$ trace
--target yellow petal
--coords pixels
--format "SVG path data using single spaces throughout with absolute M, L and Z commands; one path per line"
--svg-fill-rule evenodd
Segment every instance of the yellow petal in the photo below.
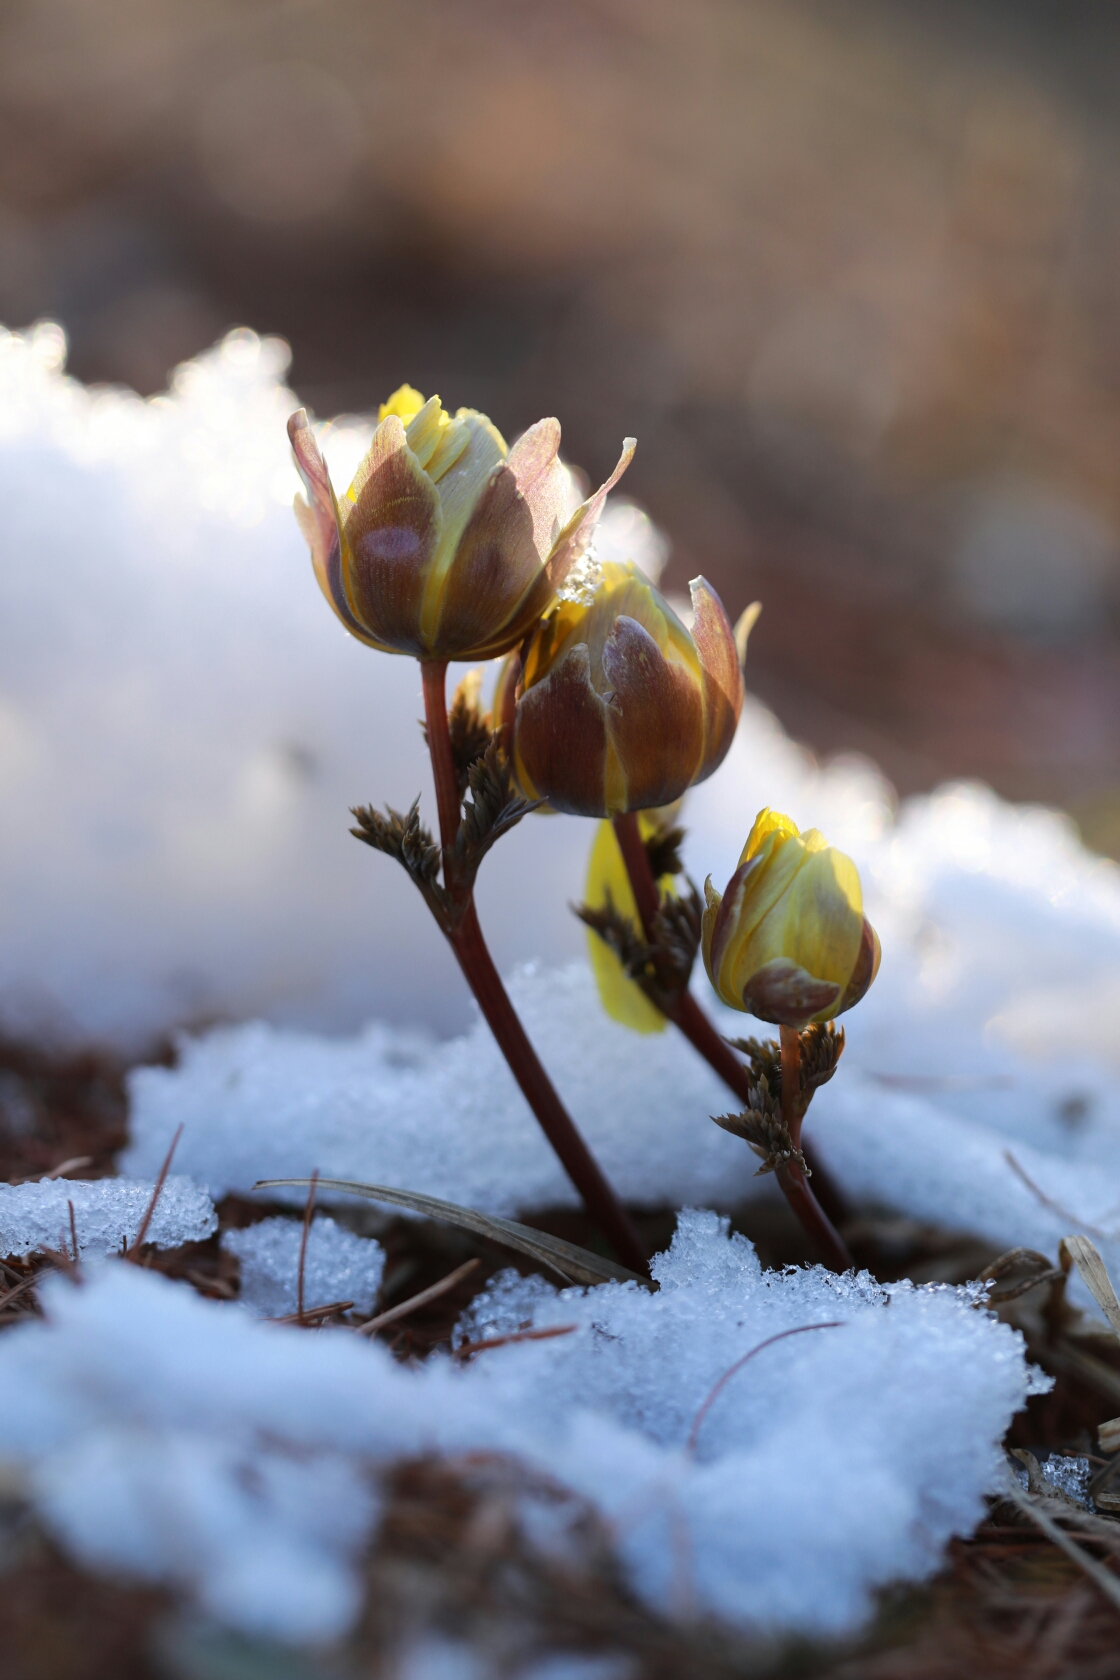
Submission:
M 799 829 L 788 816 L 767 807 L 758 813 L 739 859 L 740 865 L 758 853 L 768 836 L 775 833 L 783 838 L 798 837 Z
M 425 399 L 416 389 L 407 383 L 399 387 L 379 409 L 379 422 L 391 414 L 400 418 L 406 427 L 425 405 Z
M 639 1033 L 648 1034 L 664 1031 L 667 1020 L 645 995 L 637 984 L 627 976 L 618 957 L 593 929 L 588 929 L 589 957 L 604 1009 L 612 1019 Z M 604 908 L 609 897 L 616 911 L 631 921 L 636 929 L 640 926 L 636 903 L 612 824 L 606 819 L 598 824 L 589 860 L 585 888 L 585 902 L 593 908 Z

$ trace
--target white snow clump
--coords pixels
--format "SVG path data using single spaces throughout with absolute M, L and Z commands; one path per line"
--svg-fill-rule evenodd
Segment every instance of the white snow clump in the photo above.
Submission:
M 134 1242 L 155 1191 L 155 1182 L 125 1178 L 105 1178 L 93 1181 L 54 1179 L 0 1186 L 0 1257 L 22 1257 L 45 1248 L 72 1255 L 70 1208 L 72 1204 L 79 1256 L 118 1254 Z M 208 1238 L 217 1230 L 218 1219 L 211 1197 L 189 1177 L 173 1176 L 166 1178 L 145 1235 L 145 1241 L 165 1249 Z
M 295 1641 L 335 1637 L 350 1627 L 360 1604 L 358 1557 L 377 1514 L 377 1470 L 403 1455 L 481 1450 L 514 1453 L 593 1502 L 612 1525 L 634 1587 L 657 1608 L 691 1605 L 738 1622 L 834 1631 L 858 1624 L 877 1584 L 931 1572 L 949 1535 L 971 1529 L 1000 1471 L 999 1438 L 1033 1386 L 1019 1336 L 986 1313 L 970 1290 L 876 1284 L 866 1275 L 840 1279 L 822 1270 L 763 1274 L 751 1246 L 710 1213 L 684 1213 L 670 1251 L 655 1262 L 659 1294 L 629 1284 L 557 1291 L 508 1273 L 473 1310 L 467 1329 L 531 1319 L 537 1327 L 573 1327 L 561 1336 L 491 1349 L 463 1367 L 441 1356 L 416 1369 L 396 1364 L 386 1350 L 339 1328 L 314 1334 L 260 1322 L 147 1271 L 102 1261 L 78 1289 L 59 1277 L 44 1284 L 44 1315 L 0 1337 L 0 1388 L 6 1396 L 5 1457 L 26 1472 L 41 1514 L 62 1543 L 85 1565 L 179 1586 L 221 1622 Z M 699 1418 L 718 1380 L 756 1347 Z
M 271 1217 L 247 1227 L 224 1231 L 221 1242 L 223 1250 L 238 1257 L 240 1268 L 239 1301 L 260 1317 L 279 1318 L 298 1311 L 298 1272 L 303 1232 L 301 1223 L 284 1217 Z M 304 1261 L 304 1305 L 307 1310 L 347 1299 L 359 1314 L 371 1315 L 384 1271 L 385 1254 L 377 1240 L 359 1237 L 323 1214 L 311 1220 Z

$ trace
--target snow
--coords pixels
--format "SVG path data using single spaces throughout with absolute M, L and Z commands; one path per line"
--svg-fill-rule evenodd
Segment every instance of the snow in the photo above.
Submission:
M 395 1364 L 385 1348 L 340 1329 L 312 1333 L 261 1322 L 150 1272 L 109 1261 L 91 1264 L 80 1288 L 58 1276 L 43 1286 L 44 1315 L 0 1337 L 0 1386 L 6 1397 L 5 1455 L 25 1472 L 42 1516 L 62 1544 L 85 1565 L 177 1586 L 215 1619 L 247 1632 L 298 1641 L 337 1637 L 352 1624 L 360 1602 L 359 1555 L 377 1520 L 379 1471 L 403 1455 L 484 1450 L 514 1453 L 593 1502 L 611 1525 L 632 1584 L 652 1606 L 715 1612 L 738 1623 L 827 1631 L 857 1624 L 877 1583 L 930 1573 L 949 1534 L 970 1529 L 1000 1471 L 999 1438 L 1032 1387 L 1019 1336 L 986 1313 L 969 1290 L 876 1285 L 867 1275 L 840 1280 L 821 1270 L 763 1274 L 750 1245 L 706 1212 L 683 1214 L 671 1250 L 655 1262 L 659 1294 L 626 1284 L 560 1291 L 506 1274 L 474 1308 L 463 1332 L 529 1318 L 537 1326 L 575 1326 L 567 1335 L 491 1349 L 463 1365 L 441 1356 L 416 1369 Z M 766 1346 L 724 1385 L 689 1448 L 695 1417 L 717 1381 L 742 1356 L 782 1331 L 835 1322 Z
M 133 1244 L 155 1192 L 155 1182 L 123 1178 L 88 1181 L 58 1179 L 0 1186 L 0 1256 L 22 1257 L 44 1248 L 72 1254 L 70 1211 L 72 1205 L 79 1257 L 117 1253 Z M 165 1180 L 144 1240 L 162 1249 L 208 1238 L 218 1227 L 217 1215 L 211 1199 L 200 1186 L 186 1176 L 170 1176 Z
M 222 1236 L 222 1249 L 238 1258 L 240 1266 L 239 1302 L 261 1317 L 278 1318 L 298 1311 L 298 1271 L 303 1232 L 302 1222 L 274 1216 L 242 1229 L 227 1230 Z M 304 1264 L 304 1302 L 306 1309 L 348 1299 L 359 1313 L 371 1315 L 383 1274 L 385 1255 L 379 1243 L 346 1230 L 329 1217 L 321 1215 L 313 1219 L 308 1234 Z
M 287 348 L 242 329 L 176 373 L 163 398 L 85 389 L 65 376 L 63 333 L 45 324 L 0 347 L 0 737 L 0 1025 L 135 1048 L 200 1021 L 220 1024 L 180 1036 L 179 1065 L 141 1068 L 131 1076 L 132 1138 L 118 1181 L 0 1186 L 0 1250 L 68 1246 L 71 1201 L 86 1281 L 43 1284 L 44 1312 L 0 1336 L 6 1455 L 26 1471 L 45 1522 L 84 1564 L 169 1584 L 227 1626 L 292 1641 L 334 1638 L 354 1622 L 382 1467 L 402 1455 L 484 1449 L 518 1454 L 594 1502 L 612 1526 L 633 1585 L 654 1606 L 812 1632 L 853 1628 L 877 1583 L 931 1571 L 949 1534 L 969 1531 L 1001 1470 L 997 1442 L 1030 1388 L 1020 1342 L 962 1291 L 760 1270 L 752 1250 L 707 1212 L 683 1215 L 656 1296 L 623 1285 L 558 1293 L 540 1279 L 498 1278 L 460 1326 L 460 1341 L 530 1321 L 572 1330 L 412 1370 L 343 1328 L 310 1332 L 256 1321 L 294 1310 L 299 1221 L 271 1220 L 223 1239 L 242 1264 L 243 1306 L 201 1301 L 184 1285 L 106 1258 L 134 1237 L 177 1126 L 185 1128 L 149 1239 L 170 1247 L 214 1232 L 213 1198 L 267 1176 L 334 1175 L 396 1184 L 508 1215 L 574 1198 L 478 1018 L 442 939 L 403 873 L 349 839 L 350 804 L 432 802 L 414 663 L 373 654 L 347 638 L 319 597 L 289 503 L 297 486 L 285 440 Z M 1120 870 L 1084 852 L 1066 820 L 962 785 L 896 806 L 875 768 L 855 759 L 819 766 L 750 701 L 727 764 L 686 801 L 686 862 L 695 878 L 728 879 L 756 810 L 769 803 L 853 855 L 884 950 L 878 982 L 845 1021 L 850 1043 L 837 1078 L 816 1097 L 806 1131 L 850 1198 L 1053 1254 L 1068 1230 L 1088 1231 L 1120 1276 Z M 579 897 L 592 828 L 573 818 L 528 819 L 480 875 L 480 915 L 530 1034 L 608 1175 L 634 1204 L 723 1206 L 776 1190 L 742 1145 L 709 1121 L 731 1098 L 675 1032 L 639 1039 L 602 1015 L 568 903 Z M 306 1303 L 376 1299 L 380 1249 L 319 1217 L 309 1239 Z M 665 545 L 639 511 L 615 501 L 600 540 L 657 568 Z M 339 480 L 358 459 L 369 426 L 344 419 L 324 439 Z M 720 1009 L 699 973 L 695 991 L 724 1033 L 751 1033 L 755 1024 Z M 768 1337 L 842 1320 L 770 1343 L 728 1380 L 688 1439 L 717 1380 Z M 434 1672 L 470 1653 L 435 1647 L 414 1659 Z
M 377 655 L 348 637 L 321 597 L 290 504 L 299 487 L 284 427 L 300 399 L 284 385 L 288 347 L 243 329 L 174 374 L 168 394 L 146 402 L 127 391 L 87 389 L 64 375 L 65 334 L 49 322 L 23 335 L 0 330 L 0 697 L 0 880 L 0 1020 L 10 1029 L 144 1047 L 176 1025 L 255 1016 L 338 1032 L 377 1016 L 459 1030 L 469 1021 L 468 994 L 435 926 L 404 875 L 350 838 L 351 805 L 387 801 L 404 810 L 421 791 L 429 821 L 436 811 L 418 719 L 423 714 L 418 666 L 410 659 Z M 586 827 L 573 819 L 553 819 L 505 841 L 501 871 L 484 870 L 481 892 L 499 963 L 576 954 L 583 939 L 566 906 L 578 892 Z M 657 570 L 665 543 L 640 511 L 618 501 L 605 515 L 604 552 L 625 551 Z M 346 419 L 331 428 L 324 444 L 338 482 L 347 483 L 370 426 Z M 541 895 L 538 867 L 556 888 Z M 453 407 L 473 394 L 444 391 Z

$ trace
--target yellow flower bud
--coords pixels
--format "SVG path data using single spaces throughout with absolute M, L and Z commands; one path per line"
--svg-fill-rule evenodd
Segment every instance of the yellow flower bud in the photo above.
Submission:
M 864 996 L 879 969 L 880 941 L 863 913 L 861 883 L 854 863 L 813 829 L 802 834 L 788 817 L 767 808 L 758 814 L 732 879 L 722 897 L 707 880 L 702 933 L 703 958 L 713 987 L 724 1003 L 766 1021 L 802 1028 L 813 1022 L 824 1022 L 849 1009 Z
M 690 584 L 695 619 L 691 631 L 633 564 L 606 563 L 589 589 L 557 602 L 523 649 L 521 678 L 513 716 L 512 759 L 515 776 L 527 797 L 546 799 L 557 810 L 597 818 L 670 804 L 719 765 L 730 747 L 743 703 L 743 683 L 735 635 L 717 595 L 702 577 Z
M 612 478 L 569 516 L 570 478 L 558 459 L 560 428 L 556 419 L 541 419 L 510 449 L 487 417 L 469 408 L 450 415 L 439 402 L 403 385 L 382 407 L 373 440 L 346 494 L 337 498 L 305 410 L 292 415 L 287 428 L 308 500 L 296 499 L 296 514 L 310 548 L 316 576 L 330 604 L 350 632 L 373 648 L 429 659 L 475 660 L 503 653 L 521 641 L 547 608 L 573 565 L 584 555 L 607 494 L 630 462 L 635 444 L 628 439 Z

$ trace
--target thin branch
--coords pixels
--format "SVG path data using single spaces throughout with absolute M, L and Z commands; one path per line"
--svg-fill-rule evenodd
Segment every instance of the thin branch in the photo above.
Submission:
M 175 1133 L 159 1172 L 153 1192 L 135 1239 L 125 1256 L 131 1263 L 137 1263 L 141 1247 L 145 1239 L 166 1181 L 173 1157 L 185 1125 L 181 1122 Z
M 521 1342 L 546 1340 L 561 1337 L 575 1332 L 580 1327 L 576 1324 L 536 1329 L 529 1329 L 461 1345 L 456 1351 L 456 1358 L 464 1359 L 478 1352 Z
M 371 1336 L 384 1327 L 408 1315 L 423 1306 L 447 1293 L 481 1264 L 477 1258 L 473 1258 L 457 1268 L 442 1279 L 401 1303 L 375 1316 L 356 1328 L 356 1334 Z

